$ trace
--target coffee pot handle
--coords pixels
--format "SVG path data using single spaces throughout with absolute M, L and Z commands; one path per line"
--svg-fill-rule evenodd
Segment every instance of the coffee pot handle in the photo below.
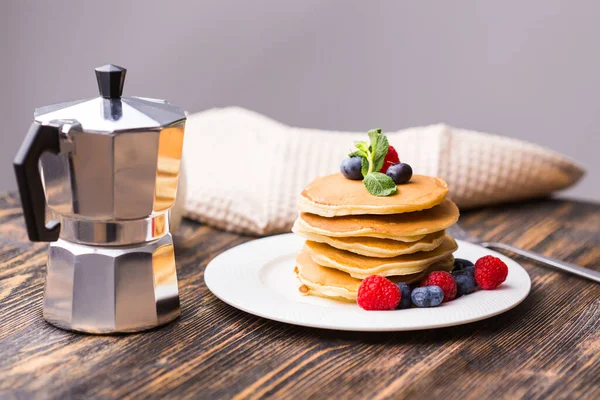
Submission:
M 60 152 L 59 126 L 44 125 L 34 122 L 31 126 L 13 162 L 14 169 L 20 195 L 28 236 L 31 241 L 55 241 L 59 238 L 60 224 L 52 220 L 47 226 L 45 221 L 46 203 L 40 172 L 38 165 L 41 156 L 45 151 L 56 154 Z

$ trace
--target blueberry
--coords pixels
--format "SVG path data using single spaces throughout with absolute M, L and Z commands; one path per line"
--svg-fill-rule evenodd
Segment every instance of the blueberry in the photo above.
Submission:
M 344 160 L 341 164 L 340 169 L 342 173 L 347 179 L 356 180 L 362 180 L 363 178 L 361 170 L 362 164 L 362 158 L 357 156 L 351 157 Z
M 418 307 L 433 307 L 437 306 L 442 303 L 444 296 L 443 290 L 438 286 L 426 286 L 420 287 L 414 289 L 411 294 L 412 302 Z
M 456 297 L 469 294 L 473 292 L 477 289 L 477 285 L 474 278 L 474 267 L 468 267 L 462 270 L 453 272 L 452 274 L 455 280 L 457 287 L 457 293 Z
M 454 261 L 454 271 L 456 271 L 464 269 L 465 267 L 469 267 L 474 265 L 471 261 L 464 259 L 456 258 Z
M 413 174 L 412 168 L 409 164 L 403 163 L 398 163 L 400 164 L 395 164 L 389 167 L 386 173 L 386 175 L 390 176 L 397 185 L 404 184 L 410 181 Z
M 451 274 L 454 276 L 464 275 L 465 274 L 470 276 L 474 278 L 474 272 L 475 274 L 474 267 L 475 266 L 468 266 L 463 269 L 456 271 L 458 270 L 453 271 Z
M 411 289 L 409 285 L 403 282 L 401 282 L 396 284 L 400 290 L 401 292 L 401 300 L 397 308 L 398 309 L 406 309 L 411 307 Z

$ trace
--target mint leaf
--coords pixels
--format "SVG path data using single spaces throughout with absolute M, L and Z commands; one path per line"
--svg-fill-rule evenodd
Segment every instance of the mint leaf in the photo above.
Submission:
M 355 142 L 355 147 L 359 150 L 364 152 L 367 153 L 370 151 L 368 143 L 367 143 L 363 141 L 359 141 Z
M 374 163 L 373 170 L 374 172 L 380 171 L 383 166 L 385 158 L 388 152 L 389 146 L 388 138 L 384 135 L 380 134 L 375 147 L 373 151 L 373 165 Z
M 382 197 L 391 195 L 397 191 L 397 187 L 392 178 L 384 174 L 377 172 L 368 173 L 365 177 L 363 181 L 365 186 L 369 193 L 375 196 Z
M 368 175 L 369 171 L 369 162 L 367 158 L 362 158 L 361 171 L 361 172 L 364 178 L 365 177 Z
M 373 161 L 373 158 L 376 147 L 377 149 L 377 144 L 381 135 L 381 129 L 376 129 L 368 131 L 368 134 L 370 141 L 369 151 L 370 161 Z M 371 170 L 372 173 L 376 170 Z
M 368 135 L 370 139 L 372 145 L 376 143 L 377 139 L 381 134 L 382 133 L 382 129 L 380 128 L 376 128 L 378 129 L 373 129 L 368 131 Z
M 348 153 L 348 157 L 357 157 L 355 156 L 366 158 L 367 156 L 367 154 L 365 152 L 358 150 L 353 152 L 349 154 Z
M 388 151 L 389 145 L 388 140 L 386 136 L 382 134 L 381 128 L 369 130 L 368 134 L 370 139 L 370 144 L 368 158 L 371 164 L 370 165 L 369 172 L 376 172 L 380 171 L 383 166 L 384 161 Z
M 356 141 L 355 144 L 356 149 L 349 154 L 349 157 L 361 157 L 361 172 L 364 178 L 363 182 L 370 194 L 377 196 L 387 196 L 397 192 L 397 187 L 391 178 L 378 172 L 382 167 L 389 148 L 388 138 L 382 134 L 381 128 L 368 131 L 369 143 L 362 141 Z

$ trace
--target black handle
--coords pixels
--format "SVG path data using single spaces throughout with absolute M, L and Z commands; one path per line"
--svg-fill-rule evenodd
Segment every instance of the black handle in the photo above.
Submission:
M 59 126 L 40 125 L 34 122 L 31 126 L 13 162 L 14 169 L 20 195 L 28 236 L 31 241 L 57 241 L 61 225 L 55 221 L 50 222 L 47 227 L 45 221 L 46 201 L 38 164 L 40 157 L 45 151 L 58 154 L 60 150 L 59 139 Z
M 122 95 L 126 72 L 125 68 L 113 64 L 109 64 L 95 69 L 100 94 L 103 98 L 112 99 L 119 99 Z

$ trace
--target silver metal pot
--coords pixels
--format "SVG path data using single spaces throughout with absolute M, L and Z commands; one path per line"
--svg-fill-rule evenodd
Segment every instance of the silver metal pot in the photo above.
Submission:
M 180 311 L 173 246 L 169 228 L 169 210 L 175 203 L 186 117 L 182 109 L 163 100 L 122 96 L 126 70 L 113 64 L 95 69 L 100 93 L 99 97 L 48 106 L 35 110 L 35 120 L 14 161 L 14 165 L 29 237 L 33 241 L 50 241 L 44 305 L 44 319 L 64 329 L 95 333 L 127 332 L 148 329 L 167 322 L 177 317 Z M 46 224 L 46 206 L 57 219 Z

